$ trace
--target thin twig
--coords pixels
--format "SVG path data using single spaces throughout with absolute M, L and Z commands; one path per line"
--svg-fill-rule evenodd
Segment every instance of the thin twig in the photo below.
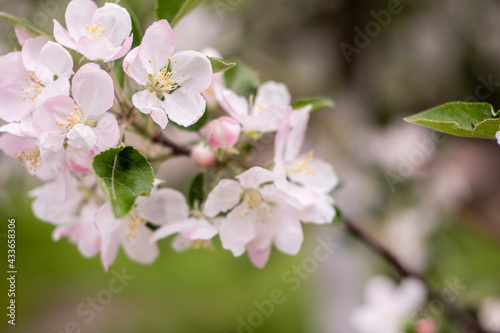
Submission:
M 420 274 L 411 270 L 398 260 L 394 254 L 389 251 L 386 247 L 381 244 L 365 231 L 350 220 L 344 217 L 345 226 L 348 232 L 367 246 L 373 250 L 395 269 L 401 277 L 412 277 L 421 281 L 427 287 L 429 300 L 441 300 L 440 293 L 433 289 L 429 282 Z M 464 332 L 471 333 L 485 333 L 476 321 L 453 304 L 448 302 L 443 302 L 446 311 L 451 318 L 464 329 Z

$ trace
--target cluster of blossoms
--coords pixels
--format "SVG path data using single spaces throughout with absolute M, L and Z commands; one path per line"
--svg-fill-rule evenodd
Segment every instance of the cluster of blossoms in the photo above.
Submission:
M 105 270 L 113 263 L 121 246 L 132 260 L 143 263 L 153 263 L 159 252 L 156 241 L 175 234 L 172 246 L 178 251 L 193 247 L 212 248 L 211 239 L 218 234 L 223 247 L 237 256 L 247 253 L 252 263 L 261 268 L 267 262 L 273 245 L 280 251 L 292 255 L 298 253 L 303 240 L 302 223 L 328 224 L 335 218 L 334 201 L 330 195 L 338 181 L 332 167 L 309 152 L 301 153 L 311 109 L 311 105 L 292 110 L 290 95 L 285 85 L 270 81 L 259 86 L 254 94 L 242 96 L 225 87 L 223 73 L 213 73 L 211 61 L 204 53 L 193 51 L 174 51 L 174 34 L 167 20 L 156 21 L 147 29 L 139 46 L 133 48 L 132 24 L 129 13 L 117 4 L 108 3 L 99 9 L 92 0 L 72 0 L 65 11 L 66 28 L 54 20 L 54 40 L 44 36 L 29 36 L 16 29 L 22 49 L 0 57 L 0 118 L 6 122 L 1 128 L 0 149 L 19 160 L 29 173 L 45 183 L 32 191 L 34 213 L 40 219 L 56 225 L 53 235 L 54 240 L 66 237 L 77 246 L 84 257 L 99 255 Z M 185 149 L 191 152 L 192 160 L 208 174 L 217 174 L 206 199 L 190 205 L 182 193 L 166 186 L 163 180 L 156 179 L 150 195 L 138 197 L 131 211 L 124 217 L 116 217 L 108 192 L 101 188 L 92 166 L 95 156 L 112 148 L 123 146 L 130 131 L 142 134 L 150 144 L 153 137 L 160 135 L 170 121 L 182 129 L 199 122 L 204 115 L 210 120 L 197 131 L 198 139 Z M 264 137 L 269 137 L 275 134 L 274 160 L 264 167 L 251 165 L 245 149 Z M 125 89 L 115 75 L 114 61 L 123 61 L 123 71 L 132 79 Z M 236 164 L 237 175 L 223 173 L 230 163 Z M 173 147 L 162 147 L 167 152 Z M 82 65 L 75 71 L 76 63 Z

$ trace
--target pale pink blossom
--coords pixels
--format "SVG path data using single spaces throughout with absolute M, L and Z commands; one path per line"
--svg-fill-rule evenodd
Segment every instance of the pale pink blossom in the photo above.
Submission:
M 427 292 L 423 283 L 417 279 L 411 278 L 404 279 L 398 287 L 393 281 L 385 277 L 374 277 L 365 285 L 365 303 L 361 306 L 357 308 L 351 313 L 350 320 L 351 325 L 357 333 L 402 333 L 407 322 L 411 320 L 413 315 L 424 305 Z
M 15 33 L 17 38 L 20 45 L 23 46 L 27 40 L 38 36 L 35 33 L 23 26 L 16 23 L 15 28 Z
M 199 120 L 205 111 L 206 102 L 200 93 L 209 88 L 212 78 L 212 67 L 207 57 L 201 53 L 194 51 L 181 51 L 174 54 L 174 37 L 172 29 L 166 20 L 161 20 L 152 24 L 146 31 L 141 45 L 133 49 L 124 59 L 123 67 L 126 73 L 145 89 L 135 94 L 132 99 L 134 105 L 143 113 L 150 114 L 152 118 L 161 128 L 165 128 L 169 119 L 182 126 L 190 126 Z
M 51 42 L 48 37 L 40 36 L 25 40 L 22 51 L 10 53 L 0 57 L 0 118 L 8 122 L 20 121 L 29 114 L 41 103 L 48 98 L 59 95 L 69 95 L 69 79 L 73 72 L 73 60 L 68 51 L 58 44 Z
M 105 112 L 113 106 L 114 96 L 114 89 L 112 80 L 107 73 L 94 64 L 86 64 L 76 73 L 72 81 L 72 92 L 73 98 L 66 96 L 58 96 L 48 99 L 41 104 L 33 114 L 33 127 L 39 133 L 40 147 L 42 154 L 49 152 L 56 152 L 62 149 L 65 142 L 70 146 L 87 152 L 92 151 L 96 154 L 115 146 L 119 140 L 120 132 L 116 119 L 112 114 Z
M 290 106 L 291 101 L 291 97 L 286 86 L 281 83 L 270 81 L 263 84 L 258 88 L 256 96 L 252 96 L 248 99 L 238 95 L 229 89 L 223 88 L 220 93 L 216 95 L 222 108 L 232 117 L 241 123 L 243 131 L 249 134 L 257 136 L 261 133 L 272 132 L 276 131 L 279 127 L 286 114 L 286 108 Z
M 300 154 L 304 140 L 309 118 L 310 106 L 294 111 L 289 107 L 275 138 L 274 174 L 277 187 L 295 197 L 304 207 L 300 214 L 301 220 L 316 223 L 330 223 L 335 216 L 334 201 L 329 194 L 338 183 L 338 179 L 331 165 L 315 157 L 313 151 L 306 154 Z
M 240 135 L 241 127 L 238 121 L 230 117 L 224 116 L 213 120 L 207 124 L 205 129 L 207 138 L 211 146 L 216 149 L 220 148 L 224 149 L 233 147 L 237 141 Z
M 238 181 L 227 179 L 223 179 L 208 196 L 204 210 L 205 215 L 211 218 L 216 216 L 220 213 L 229 211 L 226 218 L 221 222 L 219 229 L 220 237 L 224 248 L 232 251 L 235 256 L 240 256 L 247 250 L 250 260 L 258 267 L 263 267 L 269 258 L 271 248 L 273 244 L 282 252 L 292 255 L 297 254 L 303 241 L 303 234 L 297 210 L 301 206 L 297 201 L 283 192 L 279 191 L 273 183 L 274 176 L 272 172 L 259 167 L 254 167 L 236 177 Z
M 224 75 L 223 71 L 218 73 L 213 73 L 212 80 L 210 87 L 201 93 L 206 100 L 209 107 L 214 107 L 218 105 L 218 99 L 221 99 L 220 94 L 225 84 L 224 81 Z M 224 59 L 223 58 L 219 51 L 211 47 L 206 47 L 200 51 L 207 56 L 220 59 Z
M 52 237 L 54 241 L 58 241 L 63 237 L 68 237 L 70 242 L 76 244 L 80 253 L 85 257 L 88 258 L 95 256 L 99 251 L 101 247 L 101 237 L 95 225 L 95 215 L 99 207 L 97 205 L 93 200 L 84 205 L 72 221 L 67 224 L 57 227 L 53 232 Z
M 191 214 L 189 207 L 183 194 L 173 189 L 161 189 L 157 191 L 156 196 L 162 196 L 166 205 L 158 205 L 156 211 L 154 218 L 157 223 L 164 225 L 155 231 L 150 241 L 154 242 L 174 234 L 177 234 L 172 244 L 175 250 L 182 251 L 194 246 L 202 246 L 206 248 L 210 248 L 212 244 L 208 241 L 217 234 L 218 230 L 210 221 L 199 212 L 194 212 Z M 151 213 L 147 215 L 151 218 Z
M 215 153 L 212 148 L 202 142 L 192 147 L 191 152 L 191 158 L 197 165 L 201 167 L 206 168 L 216 165 L 217 159 Z
M 88 59 L 92 61 L 100 60 L 107 62 L 115 60 L 125 56 L 130 50 L 132 44 L 133 38 L 131 34 L 132 26 L 130 15 L 125 8 L 113 3 L 107 3 L 99 9 L 92 0 L 73 0 L 68 4 L 65 15 L 67 30 L 63 28 L 58 21 L 54 20 L 54 38 L 61 44 L 82 54 Z

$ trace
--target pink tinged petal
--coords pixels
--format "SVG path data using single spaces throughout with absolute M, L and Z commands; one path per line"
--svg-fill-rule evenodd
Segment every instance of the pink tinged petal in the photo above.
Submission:
M 23 64 L 21 52 L 13 52 L 0 57 L 0 118 L 8 122 L 20 121 L 22 119 L 28 114 L 34 110 L 35 105 L 30 98 L 26 98 L 26 100 L 19 96 L 22 92 L 21 88 L 26 88 L 25 78 L 28 77 L 28 73 Z
M 57 123 L 61 123 L 65 124 L 67 121 L 67 117 L 74 111 L 75 103 L 70 97 L 64 96 L 57 96 L 48 99 L 41 103 L 37 109 L 33 114 L 33 128 L 40 133 L 48 132 L 50 131 L 65 130 L 67 127 L 58 125 Z
M 0 133 L 9 133 L 16 136 L 22 137 L 26 137 L 25 133 L 22 130 L 20 123 L 8 123 L 8 124 L 1 126 L 0 127 Z
M 109 40 L 103 37 L 96 38 L 94 39 L 89 37 L 83 36 L 78 40 L 77 45 L 77 52 L 81 53 L 87 58 L 92 61 L 104 60 L 105 62 L 112 58 L 120 52 L 121 47 L 117 47 L 112 44 Z
M 310 114 L 310 108 L 304 108 L 300 110 L 293 111 L 290 116 L 290 120 L 291 128 L 287 139 L 286 148 L 284 159 L 288 162 L 294 160 L 298 156 L 301 149 L 304 141 Z
M 327 224 L 332 222 L 336 214 L 336 212 L 333 206 L 333 200 L 329 197 L 325 195 L 321 195 L 317 202 L 311 204 L 306 206 L 298 212 L 299 219 L 305 222 L 309 222 L 319 224 Z
M 49 72 L 49 79 L 47 82 L 53 81 L 55 75 L 59 78 L 68 78 L 74 73 L 73 68 L 73 60 L 69 52 L 60 45 L 52 42 L 48 42 L 43 47 L 40 52 L 39 58 L 39 62 L 34 69 L 37 73 L 38 68 L 44 67 L 44 71 Z
M 237 205 L 240 201 L 243 190 L 239 183 L 233 180 L 223 179 L 219 183 L 212 191 L 209 195 L 206 201 L 204 209 L 204 213 L 209 217 L 214 217 L 220 213 L 227 211 Z
M 99 115 L 107 111 L 112 107 L 114 100 L 114 86 L 111 77 L 104 71 L 100 69 L 98 65 L 90 63 L 80 68 L 73 78 L 72 83 L 72 93 L 75 100 L 79 107 L 85 112 L 87 116 L 92 115 Z
M 126 39 L 121 47 L 122 48 L 117 49 L 117 53 L 110 58 L 108 59 L 104 59 L 105 62 L 112 61 L 119 59 L 125 56 L 130 50 L 132 46 L 133 40 L 133 35 L 132 35 Z
M 186 221 L 182 221 L 174 223 L 168 224 L 167 224 L 161 227 L 153 233 L 153 235 L 150 240 L 151 242 L 155 242 L 159 240 L 167 237 L 176 233 L 178 233 L 183 230 L 184 224 L 188 222 Z
M 132 99 L 133 104 L 142 112 L 146 114 L 150 114 L 152 118 L 161 128 L 165 128 L 168 123 L 168 119 L 166 114 L 162 107 L 160 100 L 155 93 L 145 90 L 135 93 Z
M 126 38 L 130 36 L 132 28 L 132 24 L 130 15 L 126 9 L 116 4 L 110 3 L 106 3 L 104 6 L 96 10 L 93 15 L 92 25 L 100 24 L 101 28 L 105 29 L 104 37 L 112 42 L 113 46 L 121 46 Z
M 122 242 L 125 252 L 132 260 L 145 264 L 150 264 L 155 260 L 159 253 L 158 247 L 156 243 L 151 243 L 150 240 L 152 233 L 152 231 L 145 226 L 141 224 L 137 225 L 138 230 L 134 237 L 130 237 L 127 239 L 123 239 Z
M 212 67 L 208 58 L 202 53 L 194 51 L 181 51 L 174 54 L 171 59 L 170 65 L 172 70 L 176 71 L 176 74 L 171 78 L 174 82 L 182 84 L 181 86 L 201 93 L 205 90 L 209 88 L 212 80 Z
M 60 44 L 66 47 L 71 49 L 76 50 L 76 41 L 69 33 L 66 29 L 62 27 L 60 23 L 56 20 L 53 20 L 54 25 L 54 29 L 53 32 L 55 40 Z
M 200 239 L 207 240 L 212 238 L 218 233 L 218 229 L 213 225 L 206 220 L 200 219 L 190 218 L 187 224 L 184 228 L 184 231 L 182 231 L 182 235 L 187 238 L 193 240 Z
M 240 183 L 243 188 L 255 188 L 259 187 L 262 183 L 273 182 L 274 178 L 273 172 L 263 168 L 259 167 L 252 167 L 252 168 L 235 177 L 240 181 Z
M 106 203 L 95 213 L 95 224 L 101 237 L 101 261 L 106 271 L 108 271 L 109 266 L 113 263 L 117 256 L 123 234 L 125 233 L 126 222 L 123 220 L 117 220 L 112 211 L 110 204 Z
M 157 123 L 162 129 L 166 129 L 165 128 L 168 123 L 168 118 L 164 111 L 162 110 L 152 110 L 150 113 L 151 117 L 155 123 Z
M 153 191 L 150 197 L 139 197 L 137 200 L 137 210 L 143 218 L 158 225 L 172 224 L 178 222 L 186 220 L 189 214 L 189 207 L 183 194 L 178 191 L 167 188 L 166 188 Z
M 267 262 L 269 258 L 271 250 L 269 246 L 268 248 L 262 249 L 252 250 L 254 249 L 247 248 L 247 252 L 249 257 L 251 261 L 255 266 L 259 268 L 263 268 Z
M 23 46 L 24 44 L 28 39 L 36 37 L 36 34 L 35 34 L 23 26 L 18 24 L 16 25 L 15 26 L 15 33 L 17 38 L 20 45 Z
M 86 152 L 69 146 L 66 149 L 66 155 L 69 168 L 73 171 L 79 173 L 88 173 L 92 171 L 92 164 L 94 153 L 90 151 Z
M 23 151 L 28 151 L 36 148 L 37 146 L 34 140 L 30 138 L 26 138 L 9 133 L 5 133 L 0 136 L 0 148 L 5 154 L 9 156 L 14 157 L 19 154 Z
M 37 66 L 42 48 L 44 47 L 46 43 L 50 41 L 50 38 L 45 36 L 40 36 L 33 38 L 26 41 L 22 49 L 22 55 L 23 61 L 25 68 L 30 71 L 34 70 Z
M 287 114 L 287 108 L 279 107 L 273 105 L 267 107 L 257 114 L 253 115 L 248 122 L 244 124 L 244 127 L 247 132 L 250 131 L 263 132 L 261 133 L 272 132 L 278 130 L 280 125 Z
M 248 100 L 244 97 L 236 95 L 237 94 L 228 89 L 222 88 L 221 94 L 218 99 L 219 103 L 224 110 L 232 117 L 240 121 L 241 123 L 242 116 L 248 116 L 249 112 L 249 104 Z M 218 96 L 216 93 L 216 97 Z
M 88 32 L 86 28 L 87 24 L 91 25 L 93 16 L 98 7 L 94 2 L 90 0 L 72 0 L 68 5 L 65 14 L 65 19 L 68 30 L 70 35 L 76 40 L 83 36 L 87 36 Z
M 60 149 L 56 151 L 46 150 L 41 149 L 42 168 L 47 167 L 51 170 L 57 174 L 60 174 L 66 172 L 68 168 L 66 158 L 66 154 L 64 149 Z
M 290 209 L 284 214 L 280 217 L 284 220 L 275 237 L 274 242 L 275 246 L 282 252 L 287 254 L 294 255 L 298 253 L 300 249 L 301 245 L 303 241 L 303 233 L 302 228 L 300 222 L 298 218 L 293 210 Z
M 191 159 L 199 166 L 203 168 L 208 168 L 213 166 L 217 163 L 217 158 L 215 153 L 212 148 L 204 143 L 205 142 L 201 142 L 191 148 Z
M 96 154 L 111 148 L 116 147 L 120 138 L 120 130 L 116 119 L 113 115 L 109 113 L 105 113 L 103 117 L 99 120 L 96 126 L 92 129 L 97 138 L 97 142 L 93 148 L 93 152 Z
M 39 141 L 40 150 L 43 158 L 45 153 L 56 152 L 60 151 L 63 147 L 66 136 L 66 132 L 62 131 L 54 132 L 45 132 L 40 136 Z
M 221 223 L 219 231 L 222 244 L 224 248 L 232 251 L 235 256 L 238 256 L 244 253 L 246 244 L 250 242 L 255 236 L 255 225 L 256 221 L 255 210 L 248 211 L 245 204 L 240 204 L 229 213 L 226 220 Z
M 257 94 L 255 100 L 255 104 L 263 106 L 272 106 L 285 107 L 290 105 L 291 101 L 291 97 L 286 85 L 272 81 L 268 81 L 260 86 L 258 89 Z
M 138 56 L 139 54 L 140 46 L 133 49 L 128 53 L 124 59 L 123 64 L 123 68 L 126 73 L 140 85 L 144 86 L 148 84 L 149 79 L 149 75 Z
M 163 104 L 166 113 L 169 119 L 182 126 L 187 127 L 197 122 L 204 114 L 206 106 L 206 102 L 199 92 L 182 87 L 170 94 L 165 94 Z
M 73 147 L 78 149 L 82 149 L 84 151 L 88 151 L 92 150 L 97 143 L 98 138 L 93 131 L 92 128 L 83 124 L 76 124 L 67 134 L 68 144 Z
M 146 30 L 139 51 L 139 58 L 150 75 L 151 74 L 155 74 L 167 65 L 168 59 L 173 55 L 175 41 L 173 32 L 169 24 L 166 20 L 161 20 L 154 23 Z
M 70 86 L 69 80 L 66 78 L 59 78 L 59 79 L 51 83 L 44 88 L 41 94 L 35 100 L 38 106 L 39 105 L 46 100 L 52 97 L 63 95 L 64 96 L 69 96 Z

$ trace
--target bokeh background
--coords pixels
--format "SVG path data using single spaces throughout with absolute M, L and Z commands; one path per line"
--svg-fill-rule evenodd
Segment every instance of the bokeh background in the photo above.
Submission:
M 361 47 L 355 43 L 357 30 L 365 31 L 366 25 L 375 20 L 373 13 L 387 8 L 389 0 L 211 0 L 188 16 L 175 28 L 177 49 L 201 49 L 208 46 L 215 47 L 227 58 L 236 59 L 260 72 L 262 81 L 270 79 L 286 83 L 295 98 L 326 95 L 336 101 L 336 108 L 320 110 L 312 116 L 306 145 L 334 166 L 343 184 L 335 197 L 344 214 L 365 227 L 390 248 L 410 267 L 429 276 L 437 290 L 455 278 L 466 288 L 457 301 L 460 306 L 477 308 L 486 297 L 500 297 L 500 148 L 495 141 L 470 140 L 447 136 L 436 136 L 433 132 L 403 123 L 403 117 L 448 101 L 469 100 L 486 101 L 498 108 L 500 104 L 500 3 L 493 0 L 438 0 L 399 1 L 403 9 Z M 84 259 L 68 241 L 51 241 L 52 226 L 33 217 L 27 192 L 39 184 L 24 173 L 17 161 L 0 156 L 0 242 L 2 271 L 6 264 L 6 226 L 8 217 L 17 220 L 17 327 L 7 327 L 5 317 L 0 323 L 1 332 L 73 332 L 70 322 L 74 321 L 82 332 L 113 333 L 152 332 L 237 332 L 240 317 L 246 320 L 256 308 L 255 302 L 267 300 L 275 288 L 283 291 L 286 298 L 261 325 L 245 330 L 255 332 L 322 332 L 351 333 L 348 317 L 353 308 L 361 305 L 364 281 L 377 274 L 394 275 L 387 265 L 362 245 L 348 237 L 342 227 L 307 226 L 305 243 L 299 255 L 290 257 L 274 251 L 265 269 L 253 268 L 246 257 L 234 258 L 218 244 L 215 254 L 198 249 L 179 254 L 173 252 L 168 241 L 161 242 L 161 255 L 151 267 L 133 264 L 122 253 L 112 268 L 136 277 L 88 324 L 76 312 L 78 306 L 107 288 L 113 274 L 104 272 L 98 258 Z M 45 31 L 52 32 L 52 17 L 62 22 L 67 0 L 0 0 L 0 9 L 26 18 Z M 330 235 L 339 245 L 333 253 L 304 279 L 296 291 L 283 281 L 283 274 L 313 255 L 319 239 Z M 154 21 L 154 0 L 121 0 L 136 11 L 144 29 Z M 187 165 L 189 161 L 174 161 L 165 177 L 183 191 L 196 169 L 192 166 L 181 173 L 175 172 L 175 165 Z M 1 21 L 0 53 L 5 54 L 15 47 L 12 24 Z M 359 46 L 347 60 L 340 46 Z M 6 300 L 6 280 L 1 278 L 0 299 Z M 459 332 L 450 322 L 449 332 Z

